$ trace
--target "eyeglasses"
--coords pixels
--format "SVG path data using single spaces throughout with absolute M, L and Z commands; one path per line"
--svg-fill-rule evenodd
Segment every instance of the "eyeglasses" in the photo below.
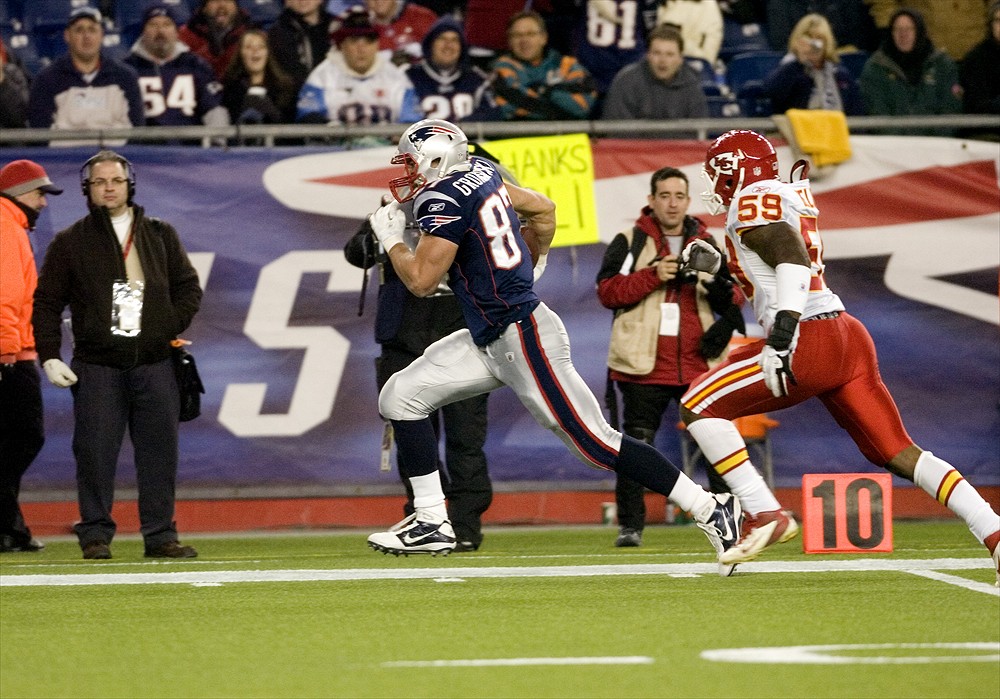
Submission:
M 89 180 L 89 184 L 98 188 L 110 185 L 117 188 L 127 183 L 126 178 L 116 177 L 110 179 L 98 178 Z

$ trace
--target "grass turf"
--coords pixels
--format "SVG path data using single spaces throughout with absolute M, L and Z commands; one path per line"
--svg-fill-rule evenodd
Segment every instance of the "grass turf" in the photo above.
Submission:
M 0 592 L 0 697 L 323 697 L 1000 697 L 1000 662 L 912 662 L 912 655 L 983 656 L 982 651 L 892 649 L 843 651 L 837 655 L 869 660 L 859 664 L 783 664 L 718 662 L 702 658 L 703 650 L 740 647 L 845 644 L 999 643 L 1000 598 L 899 571 L 761 573 L 746 565 L 735 577 L 622 574 L 573 577 L 460 577 L 379 580 L 1 587 Z M 202 554 L 192 561 L 148 561 L 138 540 L 116 540 L 111 562 L 84 562 L 74 541 L 55 541 L 39 554 L 8 554 L 0 558 L 0 571 L 5 583 L 17 575 L 114 574 L 287 570 L 392 570 L 693 563 L 711 562 L 703 535 L 694 527 L 650 527 L 641 549 L 613 549 L 613 528 L 493 528 L 480 552 L 443 558 L 382 556 L 365 549 L 365 533 L 187 538 Z M 959 522 L 895 524 L 895 553 L 862 557 L 802 555 L 799 541 L 768 551 L 764 561 L 978 558 L 984 566 L 947 574 L 985 584 L 995 580 L 984 551 Z M 587 664 L 448 667 L 411 667 L 392 664 L 408 662 L 588 658 Z M 873 655 L 900 657 L 900 663 L 870 662 Z M 641 664 L 596 664 L 623 656 Z

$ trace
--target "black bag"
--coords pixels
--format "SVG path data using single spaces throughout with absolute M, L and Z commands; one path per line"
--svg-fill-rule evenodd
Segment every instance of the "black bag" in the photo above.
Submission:
M 172 357 L 180 398 L 180 405 L 179 422 L 192 421 L 200 415 L 201 394 L 205 393 L 204 387 L 200 378 L 193 355 L 182 346 L 173 346 L 172 351 Z

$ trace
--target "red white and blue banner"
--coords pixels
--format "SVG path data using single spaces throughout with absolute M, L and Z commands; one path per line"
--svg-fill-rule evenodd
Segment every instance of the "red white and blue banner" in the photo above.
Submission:
M 345 263 L 342 248 L 387 188 L 392 148 L 334 152 L 318 148 L 211 150 L 165 146 L 124 146 L 119 150 L 135 164 L 138 203 L 177 228 L 206 289 L 202 308 L 187 334 L 207 389 L 201 418 L 181 426 L 180 489 L 231 494 L 362 494 L 398 484 L 396 473 L 379 471 L 381 424 L 376 405 L 373 328 L 376 283 L 369 284 L 364 315 L 358 315 L 362 271 Z M 1000 257 L 1000 199 L 997 145 L 951 139 L 854 136 L 852 160 L 815 184 L 829 284 L 871 331 L 879 351 L 881 370 L 915 442 L 954 464 L 975 485 L 1000 485 L 1000 356 L 998 284 Z M 592 143 L 598 228 L 603 242 L 632 224 L 646 200 L 651 172 L 665 164 L 682 168 L 691 179 L 692 214 L 706 216 L 699 197 L 705 142 L 599 140 Z M 603 402 L 611 313 L 598 304 L 593 285 L 605 246 L 601 243 L 554 249 L 538 291 L 567 324 L 577 369 Z M 609 478 L 575 461 L 555 437 L 537 426 L 508 389 L 491 396 L 488 458 L 497 486 L 570 487 Z M 795 487 L 805 472 L 854 472 L 871 468 L 817 400 L 771 416 L 781 423 L 772 436 L 777 485 Z M 95 149 L 5 148 L 1 161 L 25 157 L 41 162 L 66 194 L 51 198 L 34 235 L 39 265 L 51 236 L 85 214 L 86 207 L 77 185 L 80 166 Z M 73 490 L 71 393 L 45 384 L 47 443 L 24 479 L 24 490 Z M 658 445 L 679 463 L 676 418 L 665 420 Z M 123 487 L 135 484 L 130 452 L 126 447 L 118 478 Z M 778 152 L 783 175 L 792 165 L 787 147 Z M 558 211 L 563 226 L 573 226 L 573 211 Z M 706 217 L 719 237 L 722 217 Z

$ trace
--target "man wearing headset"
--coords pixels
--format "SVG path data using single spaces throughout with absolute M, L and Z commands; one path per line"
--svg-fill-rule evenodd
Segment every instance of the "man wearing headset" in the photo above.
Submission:
M 193 547 L 180 545 L 174 520 L 175 484 L 178 462 L 179 397 L 171 356 L 171 340 L 188 327 L 200 305 L 202 293 L 196 273 L 172 225 L 145 215 L 143 208 L 134 204 L 135 174 L 131 162 L 115 152 L 103 150 L 88 160 L 81 170 L 81 185 L 90 213 L 56 235 L 46 252 L 35 295 L 33 314 L 39 359 L 50 382 L 59 387 L 72 387 L 75 419 L 73 449 L 76 460 L 80 520 L 74 527 L 85 559 L 109 559 L 116 526 L 111 514 L 117 462 L 126 426 L 134 449 L 140 525 L 147 558 L 192 558 L 198 554 Z M 72 316 L 73 354 L 70 367 L 61 360 L 61 314 L 68 305 Z

